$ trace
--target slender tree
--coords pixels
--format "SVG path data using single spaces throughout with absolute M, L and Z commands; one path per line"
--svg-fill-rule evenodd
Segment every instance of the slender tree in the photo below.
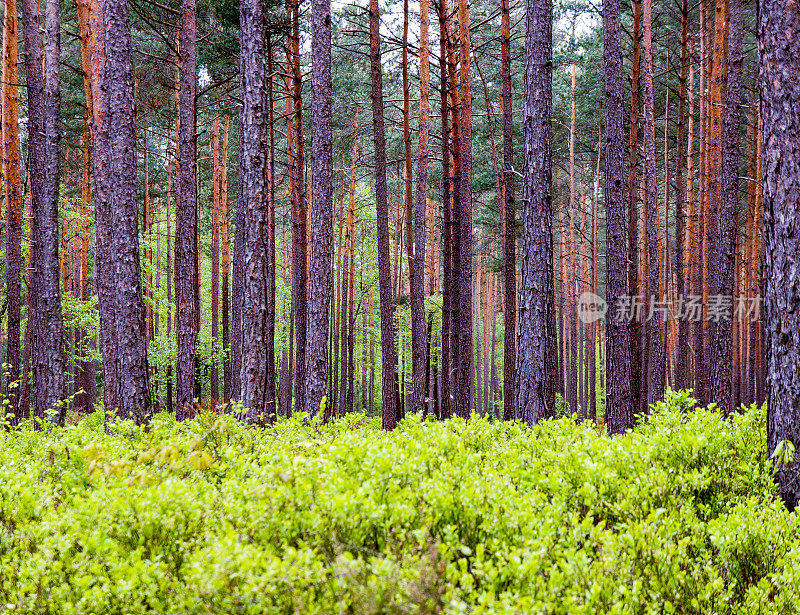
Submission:
M 373 119 L 375 201 L 376 205 L 381 333 L 382 361 L 382 418 L 384 430 L 393 430 L 396 424 L 397 410 L 397 388 L 396 369 L 397 359 L 395 341 L 394 310 L 390 258 L 387 185 L 386 176 L 386 157 L 382 71 L 379 27 L 380 23 L 378 0 L 369 0 L 370 34 L 371 95 Z
M 20 350 L 22 289 L 21 279 L 22 263 L 21 241 L 22 237 L 22 195 L 18 97 L 18 76 L 17 63 L 18 59 L 17 8 L 16 0 L 7 0 L 5 6 L 2 61 L 2 143 L 4 190 L 6 210 L 6 294 L 8 307 L 7 326 L 7 351 L 5 361 L 8 365 L 5 394 L 9 402 L 8 410 L 12 414 L 11 423 L 16 424 L 21 417 L 18 398 L 21 354 Z
M 427 370 L 424 284 L 427 220 L 426 222 L 429 124 L 429 7 L 428 0 L 420 0 L 420 94 L 419 117 L 419 138 L 416 201 L 414 211 L 413 242 L 410 276 L 410 284 L 412 331 L 412 367 L 413 381 L 412 410 L 421 414 L 424 410 L 426 391 L 425 385 Z

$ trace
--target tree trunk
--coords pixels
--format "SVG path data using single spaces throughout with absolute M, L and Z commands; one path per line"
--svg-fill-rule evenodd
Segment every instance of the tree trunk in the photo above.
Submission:
M 410 284 L 412 332 L 412 371 L 413 377 L 412 412 L 423 413 L 426 394 L 425 386 L 427 370 L 424 283 L 427 222 L 426 222 L 429 124 L 429 9 L 428 0 L 420 0 L 420 88 L 418 160 L 416 197 L 413 232 L 413 247 L 409 262 L 411 266 Z
M 22 253 L 21 249 L 23 198 L 22 193 L 20 141 L 19 137 L 18 74 L 17 66 L 18 58 L 17 9 L 16 0 L 6 0 L 3 37 L 2 100 L 2 143 L 4 190 L 6 209 L 6 294 L 8 307 L 7 324 L 8 328 L 6 362 L 8 371 L 6 382 L 5 395 L 9 402 L 7 410 L 12 414 L 11 424 L 16 425 L 21 418 L 18 395 L 20 382 L 21 354 L 20 350 L 22 291 Z
M 555 323 L 552 270 L 551 149 L 552 75 L 552 0 L 526 0 L 527 14 L 525 56 L 524 135 L 524 194 L 519 329 L 517 352 L 517 378 L 515 383 L 516 415 L 529 425 L 554 415 L 555 406 Z
M 386 179 L 386 164 L 382 72 L 380 42 L 378 0 L 370 0 L 369 8 L 370 20 L 371 95 L 372 103 L 374 149 L 375 193 L 377 229 L 382 358 L 382 406 L 383 428 L 388 431 L 395 429 L 397 413 L 397 391 L 394 310 L 389 245 L 388 206 Z
M 213 162 L 212 173 L 213 195 L 212 252 L 211 290 L 212 346 L 211 397 L 212 408 L 216 408 L 219 401 L 219 369 L 217 357 L 220 348 L 219 325 L 219 279 L 220 257 L 220 201 L 221 197 L 220 190 L 219 121 L 219 110 L 217 106 L 214 111 L 214 120 L 212 134 L 212 156 Z
M 182 0 L 182 23 L 180 53 L 180 93 L 178 194 L 176 212 L 175 266 L 176 329 L 178 354 L 176 376 L 177 416 L 178 420 L 185 420 L 194 416 L 194 405 L 196 357 L 197 317 L 198 313 L 197 292 L 198 271 L 197 266 L 197 228 L 198 224 L 196 162 L 196 94 L 197 72 L 196 47 L 196 0 Z
M 118 395 L 119 416 L 141 422 L 148 420 L 151 410 L 149 375 L 147 357 L 145 312 L 142 293 L 138 233 L 138 207 L 136 195 L 136 158 L 134 112 L 134 73 L 132 59 L 132 43 L 128 4 L 123 0 L 106 0 L 104 17 L 105 25 L 105 81 L 108 98 L 108 175 L 106 180 L 112 227 L 114 231 L 112 243 L 114 258 L 114 304 L 116 320 Z
M 332 131 L 331 108 L 332 89 L 331 66 L 331 11 L 330 0 L 312 0 L 312 192 L 308 319 L 306 362 L 306 403 L 309 414 L 314 417 L 320 410 L 321 399 L 328 397 L 329 367 L 327 348 L 329 328 L 329 316 L 332 288 Z
M 277 417 L 276 398 L 275 322 L 276 314 L 276 247 L 275 224 L 275 141 L 274 118 L 274 87 L 273 46 L 270 31 L 266 33 L 267 54 L 267 79 L 268 115 L 267 119 L 269 134 L 269 151 L 267 163 L 267 194 L 268 216 L 267 242 L 266 293 L 266 401 L 265 415 L 267 420 L 272 421 Z

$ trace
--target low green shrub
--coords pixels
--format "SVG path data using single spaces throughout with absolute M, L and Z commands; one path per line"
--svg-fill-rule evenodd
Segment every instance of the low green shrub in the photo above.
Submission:
M 672 394 L 635 431 L 613 439 L 570 417 L 528 428 L 520 424 L 477 419 L 437 422 L 410 416 L 391 434 L 382 433 L 378 421 L 355 414 L 325 427 L 296 416 L 265 429 L 241 426 L 232 417 L 207 413 L 184 425 L 165 415 L 156 416 L 147 430 L 117 421 L 106 434 L 100 412 L 63 429 L 35 432 L 29 424 L 0 434 L 0 612 L 38 614 L 383 613 L 796 613 L 800 598 L 800 521 L 777 502 L 765 441 L 765 409 L 753 408 L 726 421 L 715 410 L 696 409 L 685 395 Z

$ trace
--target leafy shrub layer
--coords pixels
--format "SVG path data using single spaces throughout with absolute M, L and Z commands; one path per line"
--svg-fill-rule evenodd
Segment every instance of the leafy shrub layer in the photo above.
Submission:
M 675 395 L 632 433 L 613 439 L 566 418 L 533 428 L 475 418 L 437 423 L 409 417 L 393 434 L 383 434 L 374 420 L 355 415 L 329 426 L 304 425 L 302 417 L 281 421 L 268 430 L 239 426 L 232 417 L 206 414 L 183 426 L 166 416 L 157 416 L 148 432 L 119 422 L 106 435 L 99 412 L 68 428 L 45 433 L 30 428 L 0 433 L 0 612 L 29 613 L 468 613 L 795 613 L 800 600 L 800 522 L 777 502 L 764 442 L 765 411 L 757 408 L 726 422 L 713 410 L 686 411 L 686 396 Z

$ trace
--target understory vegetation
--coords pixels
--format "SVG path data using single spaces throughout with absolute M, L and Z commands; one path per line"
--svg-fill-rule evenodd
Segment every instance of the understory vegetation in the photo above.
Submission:
M 634 431 L 612 439 L 588 423 L 578 424 L 570 417 L 531 426 L 476 417 L 439 422 L 409 415 L 393 433 L 382 432 L 379 420 L 355 414 L 323 426 L 298 415 L 265 428 L 243 426 L 232 414 L 205 413 L 183 425 L 167 414 L 156 415 L 147 429 L 120 420 L 105 427 L 102 410 L 53 431 L 34 431 L 29 422 L 0 436 L 0 613 L 105 613 L 795 613 L 800 600 L 800 519 L 778 501 L 765 439 L 765 408 L 754 408 L 725 420 L 714 408 L 690 410 L 694 403 L 686 394 L 671 393 Z

